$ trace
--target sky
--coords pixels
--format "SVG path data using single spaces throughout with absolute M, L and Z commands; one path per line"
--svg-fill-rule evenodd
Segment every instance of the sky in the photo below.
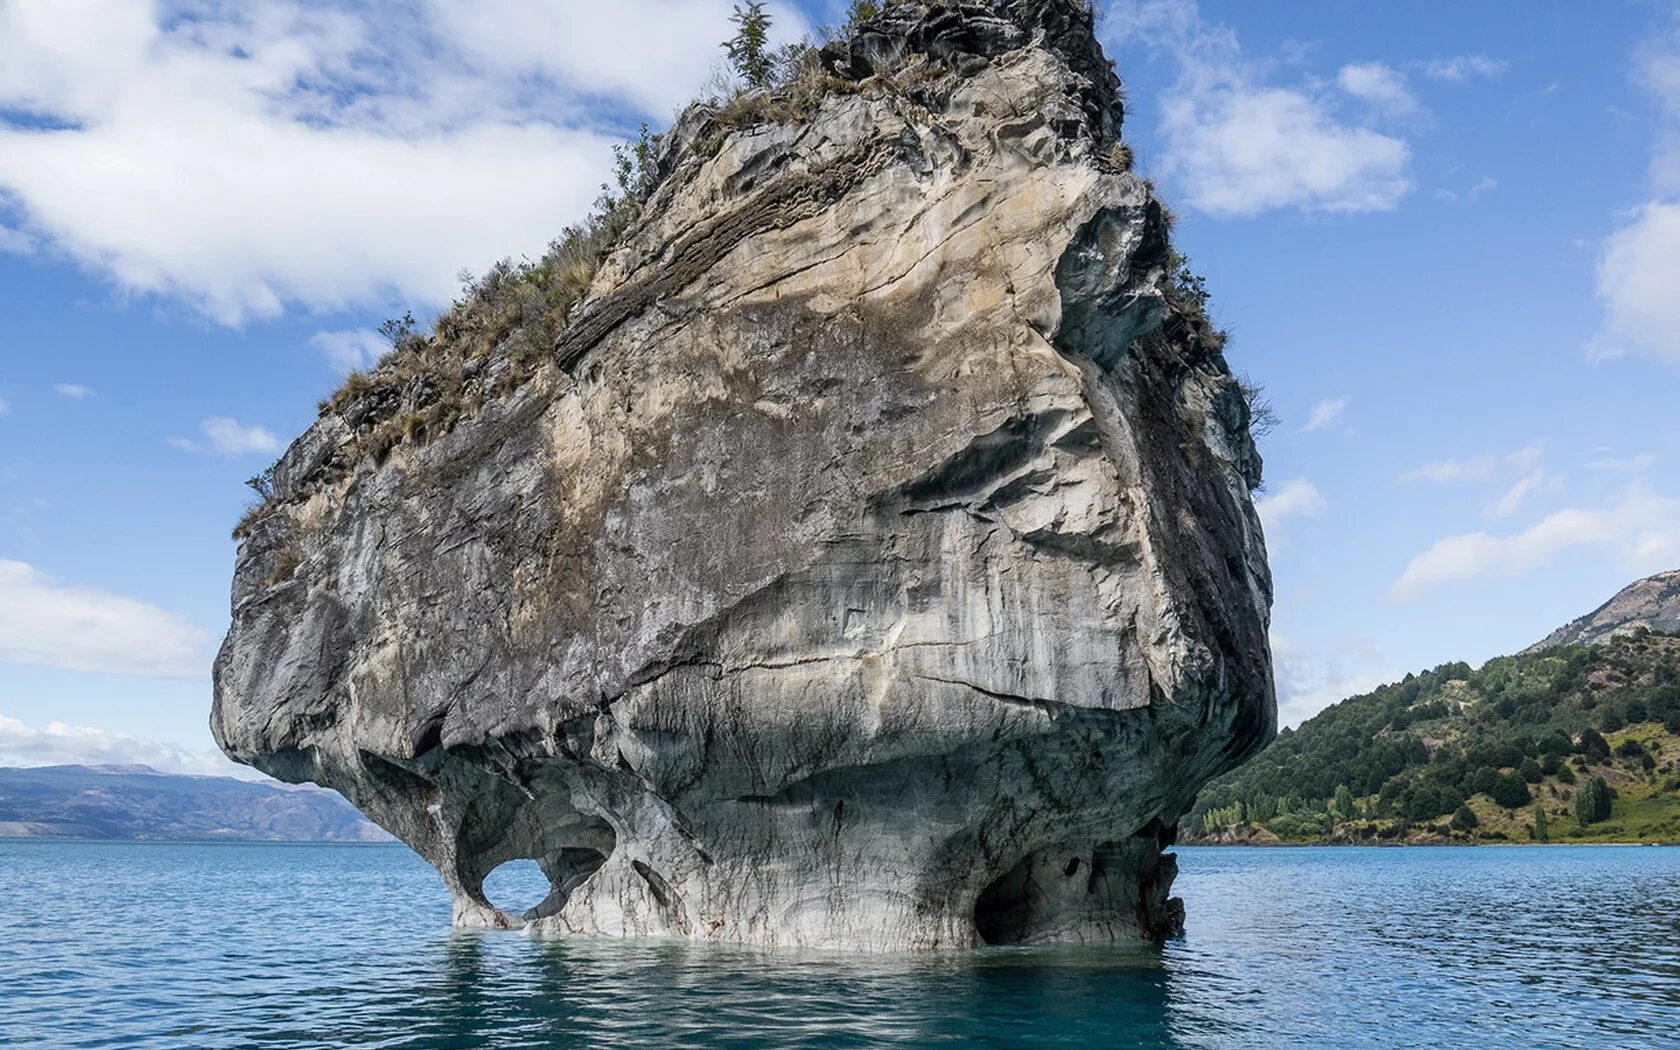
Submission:
M 0 0 L 0 764 L 133 761 L 181 772 L 236 772 L 209 740 L 210 662 L 227 622 L 233 526 L 251 493 L 243 486 L 313 420 L 316 402 L 383 347 L 374 330 L 388 316 L 435 316 L 470 273 L 506 256 L 535 255 L 595 198 L 617 143 L 645 120 L 657 129 L 718 77 L 728 0 L 438 0 L 295 3 L 282 0 Z M 1680 566 L 1680 13 L 1674 3 L 1347 0 L 1114 0 L 1103 4 L 1102 39 L 1127 88 L 1126 140 L 1179 218 L 1176 241 L 1207 279 L 1232 366 L 1265 386 L 1282 422 L 1262 443 L 1269 481 L 1260 496 L 1277 590 L 1272 633 L 1282 722 L 1294 725 L 1336 699 L 1450 660 L 1482 661 L 1526 646 L 1642 575 Z M 771 3 L 781 39 L 838 19 L 841 3 Z

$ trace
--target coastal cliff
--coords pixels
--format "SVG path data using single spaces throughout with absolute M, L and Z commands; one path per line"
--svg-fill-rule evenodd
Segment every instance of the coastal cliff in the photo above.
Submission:
M 1067 0 L 940 4 L 905 0 L 811 54 L 807 77 L 688 110 L 650 150 L 632 210 L 558 314 L 514 310 L 490 339 L 452 314 L 428 338 L 403 332 L 408 356 L 341 393 L 277 464 L 269 497 L 241 527 L 231 627 L 216 664 L 213 732 L 227 754 L 284 780 L 332 786 L 439 869 L 461 925 L 870 950 L 962 948 L 987 943 L 1161 938 L 1180 924 L 1168 844 L 1199 787 L 1271 738 L 1276 712 L 1266 634 L 1271 586 L 1251 491 L 1261 480 L 1245 398 L 1202 311 L 1205 294 L 1170 245 L 1170 219 L 1122 144 L 1120 87 L 1094 38 L 1089 10 Z M 483 897 L 483 877 L 519 857 L 538 861 L 554 889 L 527 917 L 506 915 Z

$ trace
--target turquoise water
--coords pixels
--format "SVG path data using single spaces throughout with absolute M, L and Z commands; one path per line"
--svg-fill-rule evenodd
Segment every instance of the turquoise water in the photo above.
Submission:
M 986 1046 L 1643 1047 L 1680 1045 L 1680 848 L 1182 849 L 1178 890 L 1188 903 L 1190 933 L 1160 951 L 996 949 L 932 959 L 773 954 L 661 944 L 532 941 L 515 934 L 450 934 L 447 902 L 434 873 L 401 847 L 0 842 L 0 1045 L 83 1047 L 771 1047 Z M 508 904 L 539 892 L 526 873 L 491 888 Z

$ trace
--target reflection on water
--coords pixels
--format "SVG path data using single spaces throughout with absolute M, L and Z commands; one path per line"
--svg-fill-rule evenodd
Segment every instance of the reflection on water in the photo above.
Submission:
M 1191 933 L 1163 949 L 997 949 L 932 957 L 773 953 L 674 944 L 531 940 L 512 934 L 447 932 L 448 904 L 434 875 L 402 848 L 0 842 L 0 1044 L 82 1047 L 277 1046 L 479 1047 L 1272 1046 L 1656 1046 L 1680 1032 L 1680 850 L 1663 848 L 1183 849 L 1179 890 L 1188 901 Z

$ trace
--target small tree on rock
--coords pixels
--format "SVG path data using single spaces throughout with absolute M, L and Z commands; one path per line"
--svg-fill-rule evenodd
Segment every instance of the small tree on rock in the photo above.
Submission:
M 733 67 L 750 89 L 766 88 L 771 83 L 774 65 L 768 42 L 768 31 L 771 25 L 770 15 L 765 11 L 763 0 L 750 0 L 745 5 L 737 4 L 731 17 L 737 28 L 737 34 L 723 45 Z

